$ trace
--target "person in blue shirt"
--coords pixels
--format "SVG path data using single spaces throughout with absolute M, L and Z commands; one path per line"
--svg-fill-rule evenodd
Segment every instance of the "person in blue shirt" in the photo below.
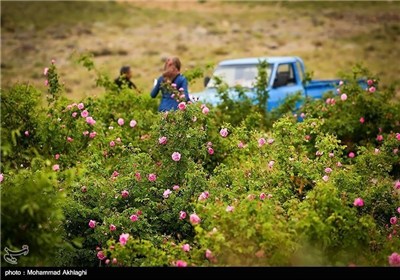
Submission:
M 156 98 L 160 90 L 162 94 L 161 98 L 161 102 L 159 106 L 158 111 L 162 112 L 166 111 L 177 110 L 179 102 L 186 102 L 190 101 L 188 90 L 188 83 L 186 77 L 180 73 L 181 63 L 178 57 L 172 57 L 167 59 L 164 66 L 164 70 L 163 74 L 159 77 L 155 83 L 155 85 L 150 94 L 152 98 Z

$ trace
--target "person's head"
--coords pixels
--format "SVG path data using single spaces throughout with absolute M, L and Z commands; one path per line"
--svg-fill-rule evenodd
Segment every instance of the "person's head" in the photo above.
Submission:
M 123 76 L 124 76 L 129 79 L 129 77 L 130 79 L 132 75 L 130 66 L 124 66 L 122 67 L 121 67 L 120 71 L 120 75 Z
M 179 58 L 177 57 L 170 57 L 166 59 L 164 67 L 164 70 L 166 70 L 172 67 L 174 68 L 179 72 L 181 68 L 181 62 Z

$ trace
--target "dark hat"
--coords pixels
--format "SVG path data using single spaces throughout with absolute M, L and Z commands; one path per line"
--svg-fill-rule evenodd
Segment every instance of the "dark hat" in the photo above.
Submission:
M 130 66 L 122 66 L 120 70 L 120 73 L 121 75 L 129 73 L 130 69 Z

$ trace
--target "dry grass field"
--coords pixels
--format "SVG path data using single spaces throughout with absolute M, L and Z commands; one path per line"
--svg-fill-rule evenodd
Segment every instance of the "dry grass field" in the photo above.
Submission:
M 153 79 L 159 75 L 163 58 L 170 55 L 177 55 L 181 58 L 184 70 L 216 63 L 222 59 L 259 56 L 299 56 L 303 58 L 308 71 L 314 73 L 313 78 L 337 78 L 341 72 L 349 72 L 356 63 L 361 63 L 379 76 L 384 86 L 394 85 L 400 97 L 400 2 L 392 1 L 367 2 L 363 1 L 326 2 L 322 1 L 295 2 L 249 1 L 236 2 L 214 1 L 91 1 L 15 2 L 1 1 L 1 87 L 6 89 L 16 82 L 28 82 L 45 90 L 42 69 L 49 64 L 51 59 L 55 59 L 69 98 L 77 100 L 87 96 L 101 95 L 103 90 L 95 86 L 94 75 L 75 61 L 80 54 L 90 52 L 98 70 L 114 79 L 122 65 L 130 65 L 134 70 L 133 80 L 145 93 L 151 90 Z M 202 89 L 201 80 L 190 85 L 191 92 Z

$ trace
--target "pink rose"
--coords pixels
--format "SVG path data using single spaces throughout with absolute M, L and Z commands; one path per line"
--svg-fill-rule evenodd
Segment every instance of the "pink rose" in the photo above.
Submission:
M 60 168 L 58 164 L 54 164 L 56 165 L 53 165 L 52 169 L 54 170 L 52 171 L 58 171 Z
M 126 244 L 128 240 L 130 235 L 128 233 L 124 233 L 120 235 L 119 241 L 123 246 L 126 245 Z
M 271 138 L 270 137 L 267 141 L 268 144 L 272 144 L 274 141 L 275 140 Z
M 227 212 L 233 212 L 234 208 L 234 206 L 230 206 L 228 205 L 226 209 Z
M 114 258 L 113 257 L 112 264 L 117 264 L 117 260 L 118 259 Z
M 186 212 L 182 211 L 180 211 L 179 218 L 180 219 L 182 220 L 186 218 L 187 215 Z
M 81 192 L 85 193 L 86 191 L 87 193 L 87 187 L 86 186 L 82 186 L 81 188 Z
M 209 192 L 208 191 L 204 191 L 206 192 L 203 192 L 199 195 L 198 200 L 200 201 L 202 201 L 206 200 L 209 196 Z
M 43 73 L 46 77 L 47 76 L 49 69 L 47 66 L 46 69 L 45 67 Z
M 123 118 L 119 118 L 117 121 L 118 125 L 122 126 L 123 124 L 124 126 L 124 119 Z
M 198 216 L 198 215 L 194 213 L 190 215 L 190 222 L 194 225 L 196 225 L 200 223 L 201 221 L 201 220 Z
M 396 180 L 398 181 L 395 181 L 394 185 L 395 189 L 400 189 L 400 180 Z
M 157 180 L 156 179 L 156 177 L 157 179 L 156 174 L 152 174 L 154 173 L 148 175 L 148 180 L 152 182 Z
M 89 131 L 84 131 L 83 134 L 85 136 L 87 136 L 89 133 Z
M 73 138 L 69 137 L 67 137 L 67 141 L 71 143 L 72 141 L 73 143 Z
M 29 131 L 25 131 L 24 134 L 27 138 L 29 135 Z
M 0 183 L 4 180 L 4 176 L 3 173 L 0 173 Z
M 369 89 L 370 94 L 371 93 L 374 93 L 376 90 L 377 89 L 373 86 L 372 85 Z
M 260 138 L 258 141 L 258 146 L 261 147 L 266 143 L 266 140 L 264 138 Z
M 60 154 L 55 154 L 55 158 L 57 161 L 60 157 Z
M 74 118 L 77 116 L 77 112 L 74 112 L 70 115 Z
M 174 185 L 173 188 L 174 191 L 179 190 L 180 186 L 179 188 L 179 185 Z
M 349 158 L 354 158 L 355 157 L 355 153 L 354 152 L 350 152 L 348 155 Z
M 202 113 L 207 115 L 209 112 L 209 108 L 208 107 L 204 107 L 202 110 Z
M 400 255 L 396 252 L 392 253 L 388 258 L 388 259 L 390 266 L 393 266 L 400 267 Z
M 341 81 L 339 82 L 339 86 L 342 86 L 344 83 L 345 82 Z
M 130 127 L 133 128 L 137 125 L 137 122 L 135 120 L 131 120 L 130 123 Z
M 361 207 L 364 206 L 364 202 L 363 199 L 360 198 L 356 198 L 354 201 L 353 205 L 357 207 Z
M 189 252 L 190 250 L 190 245 L 189 244 L 185 244 L 182 246 L 182 250 L 186 252 Z
M 137 181 L 141 181 L 141 174 L 138 172 L 136 172 L 135 175 L 135 177 Z
M 343 101 L 347 100 L 347 96 L 344 92 L 342 95 L 341 93 L 341 100 Z
M 129 196 L 129 192 L 127 190 L 123 190 L 121 193 L 121 195 L 123 198 L 127 198 Z
M 169 196 L 172 192 L 170 189 L 168 189 L 164 191 L 163 196 L 164 198 L 168 198 Z
M 89 223 L 89 227 L 91 228 L 95 228 L 96 224 L 96 221 L 94 220 L 90 220 Z
M 224 128 L 220 130 L 220 135 L 225 138 L 226 137 L 228 136 L 228 132 L 227 128 Z
M 112 231 L 115 231 L 116 230 L 116 226 L 113 224 L 111 224 L 109 228 L 111 232 Z
M 135 214 L 134 214 L 130 216 L 130 220 L 133 222 L 137 221 L 138 220 L 138 216 Z
M 89 112 L 87 110 L 83 110 L 81 113 L 81 117 L 86 118 L 89 116 Z
M 329 173 L 328 174 L 332 172 L 332 169 L 328 167 L 326 169 L 325 167 L 325 171 L 324 169 L 325 173 Z
M 110 144 L 109 142 L 110 147 L 114 147 L 115 146 L 115 142 L 114 141 L 110 141 Z
M 261 200 L 264 200 L 266 198 L 266 194 L 265 193 L 261 193 L 259 197 L 260 197 Z
M 115 170 L 112 174 L 112 177 L 118 177 L 119 176 L 119 172 Z
M 102 260 L 106 258 L 106 257 L 103 252 L 104 251 L 98 251 L 97 255 L 98 259 Z
M 92 140 L 97 134 L 97 132 L 91 132 L 89 135 L 89 136 Z
M 396 133 L 396 139 L 400 141 L 400 133 Z
M 244 147 L 244 145 L 242 141 L 240 141 L 238 145 L 238 149 L 239 147 L 240 149 Z
M 175 161 L 179 161 L 181 158 L 181 154 L 178 152 L 174 152 L 171 157 L 173 157 L 171 158 Z
M 187 267 L 187 263 L 185 261 L 181 260 L 177 260 L 175 264 L 176 267 Z
M 48 86 L 49 84 L 48 80 L 46 79 L 44 82 L 45 86 Z
M 397 222 L 397 217 L 393 216 L 395 217 L 391 217 L 390 220 L 390 224 L 395 225 Z
M 158 139 L 159 143 L 159 144 L 164 145 L 167 143 L 167 137 L 163 136 Z
M 359 120 L 362 125 L 365 121 L 365 118 L 363 117 L 362 116 Z
M 184 102 L 180 102 L 178 105 L 178 109 L 182 111 L 186 109 L 186 103 Z
M 326 182 L 329 180 L 329 176 L 325 175 L 325 177 L 324 175 L 322 179 Z
M 214 153 L 214 152 L 213 148 L 209 147 L 208 150 L 208 154 L 213 155 Z
M 330 152 L 332 153 L 329 153 L 329 157 L 331 158 L 334 157 L 334 153 Z
M 275 164 L 275 160 L 274 162 L 273 160 L 269 162 L 268 165 L 269 168 L 272 169 L 274 164 Z
M 369 79 L 367 81 L 368 86 L 372 86 L 373 84 L 373 80 Z
M 79 110 L 80 108 L 80 110 L 84 109 L 84 104 L 83 103 L 79 103 L 77 106 Z
M 211 251 L 208 249 L 206 249 L 205 256 L 208 260 L 209 259 L 213 258 L 213 256 L 212 251 Z
M 93 125 L 97 122 L 91 117 L 87 117 L 86 120 L 86 121 L 89 125 Z
M 341 162 L 337 162 L 336 165 L 337 167 L 341 167 L 342 166 Z
M 378 135 L 376 139 L 378 141 L 383 141 L 383 136 L 382 135 Z

